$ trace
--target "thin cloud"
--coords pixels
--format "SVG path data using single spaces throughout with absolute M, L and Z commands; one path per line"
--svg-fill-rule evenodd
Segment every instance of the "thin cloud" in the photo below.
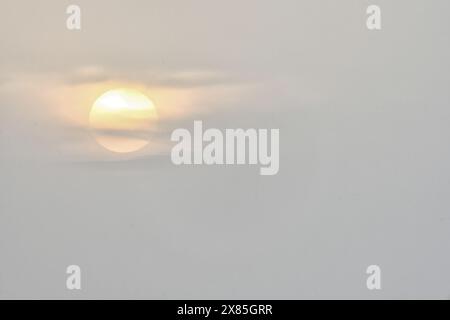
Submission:
M 123 70 L 116 68 L 107 68 L 96 66 L 85 66 L 73 70 L 63 77 L 65 82 L 71 85 L 81 85 L 112 81 L 131 82 L 137 82 L 150 87 L 181 88 L 193 88 L 218 85 L 231 84 L 236 84 L 237 78 L 223 72 L 208 70 L 194 70 L 190 69 L 174 72 L 166 70 Z

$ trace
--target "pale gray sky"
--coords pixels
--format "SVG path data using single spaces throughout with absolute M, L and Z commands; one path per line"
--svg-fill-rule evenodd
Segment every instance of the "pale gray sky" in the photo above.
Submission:
M 49 1 L 1 0 L 0 19 L 0 298 L 263 298 L 272 299 L 283 298 L 450 298 L 450 157 L 449 25 L 449 1 L 388 0 L 182 1 L 123 1 L 105 0 Z M 275 176 L 260 176 L 258 166 L 173 166 L 166 149 L 155 151 L 150 147 L 134 155 L 118 156 L 98 147 L 88 130 L 87 117 L 97 90 L 120 83 L 143 88 L 161 112 L 160 141 L 169 145 L 170 131 L 181 126 L 191 129 L 194 120 L 201 120 L 209 128 L 280 128 L 280 173 Z M 83 289 L 78 293 L 65 289 L 65 268 L 71 264 L 81 265 Z M 82 8 L 82 31 L 67 31 L 65 24 L 67 4 L 77 3 Z M 370 32 L 365 27 L 367 5 L 378 4 L 382 10 L 382 31 Z M 382 291 L 366 290 L 366 266 L 377 263 L 382 268 Z

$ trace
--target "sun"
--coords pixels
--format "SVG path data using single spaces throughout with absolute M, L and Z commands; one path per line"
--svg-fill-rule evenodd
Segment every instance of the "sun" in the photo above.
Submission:
M 138 151 L 148 144 L 151 131 L 154 130 L 158 118 L 155 106 L 149 98 L 139 91 L 134 89 L 129 89 L 121 88 L 108 91 L 101 95 L 94 103 L 91 109 L 89 117 L 90 126 L 94 133 L 96 141 L 105 148 L 110 151 L 121 153 L 126 153 Z

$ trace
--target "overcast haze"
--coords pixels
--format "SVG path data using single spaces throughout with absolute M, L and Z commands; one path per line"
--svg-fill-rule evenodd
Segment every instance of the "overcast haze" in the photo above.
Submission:
M 181 1 L 119 1 L 105 0 L 49 1 L 1 0 L 0 9 L 0 298 L 96 298 L 203 299 L 398 298 L 450 298 L 450 108 L 450 29 L 448 0 L 387 0 Z M 170 132 L 181 127 L 192 130 L 194 120 L 202 120 L 206 128 L 280 128 L 280 172 L 274 176 L 259 176 L 259 166 L 174 166 L 170 159 Z M 89 109 L 101 88 L 114 88 L 117 83 L 140 88 L 154 101 L 161 116 L 157 139 L 136 154 L 118 155 L 101 148 L 94 140 L 88 128 Z M 82 268 L 82 291 L 67 291 L 65 268 L 74 263 Z M 381 5 L 382 31 L 369 31 L 366 27 L 366 7 L 371 4 Z M 66 6 L 75 3 L 81 7 L 82 31 L 66 30 Z M 366 268 L 373 263 L 382 269 L 382 290 L 369 291 L 366 287 Z

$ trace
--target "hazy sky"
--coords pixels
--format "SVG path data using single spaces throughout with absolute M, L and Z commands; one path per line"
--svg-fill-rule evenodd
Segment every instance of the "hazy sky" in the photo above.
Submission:
M 449 19 L 450 3 L 446 0 L 381 0 L 187 1 L 121 1 L 105 0 L 49 1 L 2 0 L 0 18 L 0 298 L 429 298 L 450 298 L 450 148 L 450 104 Z M 274 176 L 260 176 L 256 166 L 173 166 L 168 151 L 171 130 L 181 127 L 192 129 L 193 120 L 202 120 L 205 126 L 219 128 L 280 128 L 280 172 Z M 90 134 L 87 121 L 91 104 L 102 92 L 120 85 L 141 89 L 154 101 L 161 116 L 157 145 L 129 155 L 117 155 L 101 148 Z M 66 30 L 66 6 L 76 2 L 82 9 L 82 31 Z M 72 263 L 82 268 L 82 291 L 67 291 L 65 268 Z M 370 31 L 365 26 L 367 5 L 378 4 L 382 10 L 382 31 Z M 382 291 L 366 290 L 366 268 L 375 263 L 382 269 Z

